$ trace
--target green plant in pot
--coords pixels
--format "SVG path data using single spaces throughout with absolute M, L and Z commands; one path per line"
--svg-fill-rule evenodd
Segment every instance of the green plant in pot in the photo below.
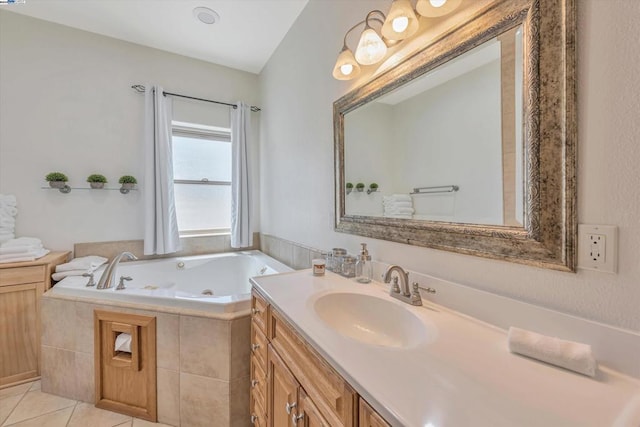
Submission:
M 64 173 L 58 172 L 51 172 L 45 176 L 45 180 L 49 182 L 50 187 L 60 189 L 66 187 L 66 182 L 68 181 L 68 177 Z
M 102 189 L 107 181 L 106 177 L 104 175 L 98 174 L 92 174 L 87 177 L 87 181 L 92 189 Z
M 346 190 L 346 194 L 350 194 L 352 191 L 354 186 L 353 183 L 349 182 L 345 185 Z
M 363 183 L 357 183 L 356 186 L 356 190 L 359 192 L 363 192 L 365 187 L 365 184 Z
M 379 186 L 378 185 L 377 183 L 372 183 L 369 185 L 369 189 L 367 191 L 368 194 L 370 194 L 377 191 Z
M 134 188 L 137 183 L 137 182 L 136 178 L 130 175 L 125 175 L 120 177 L 118 182 L 121 184 L 121 190 L 120 188 L 121 193 L 125 194 L 129 192 L 130 190 Z

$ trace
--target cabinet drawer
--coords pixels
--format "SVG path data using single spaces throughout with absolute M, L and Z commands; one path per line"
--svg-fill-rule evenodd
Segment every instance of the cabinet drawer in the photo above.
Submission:
M 252 356 L 251 359 L 251 391 L 255 398 L 260 404 L 262 408 L 267 408 L 267 384 L 268 380 L 265 370 L 263 370 L 256 358 Z
M 359 400 L 359 427 L 390 427 L 390 425 L 364 400 L 361 397 Z
M 11 285 L 32 283 L 45 281 L 45 265 L 40 265 L 38 266 L 7 268 L 0 269 L 0 286 L 6 286 Z
M 260 295 L 255 292 L 252 293 L 251 310 L 251 315 L 253 323 L 260 329 L 263 334 L 267 335 L 269 314 L 269 304 Z
M 288 367 L 331 426 L 354 426 L 357 415 L 357 394 L 338 373 L 325 362 L 293 329 L 276 311 L 272 309 L 270 321 L 272 344 Z
M 267 427 L 268 425 L 266 414 L 266 411 L 264 410 L 264 406 L 260 405 L 258 397 L 257 399 L 254 392 L 252 389 L 250 396 L 250 418 L 252 426 L 261 427 Z
M 252 358 L 256 358 L 256 363 L 259 364 L 263 372 L 267 372 L 267 366 L 268 342 L 265 335 L 260 331 L 254 322 L 252 322 L 251 329 L 251 350 Z

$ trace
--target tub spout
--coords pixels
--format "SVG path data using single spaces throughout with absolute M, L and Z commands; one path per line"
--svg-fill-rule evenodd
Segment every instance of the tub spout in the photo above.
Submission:
M 130 260 L 137 260 L 138 258 L 130 252 L 125 251 L 116 256 L 109 264 L 103 273 L 96 287 L 98 289 L 107 289 L 113 287 L 115 284 L 116 278 L 115 271 L 118 264 L 124 256 Z

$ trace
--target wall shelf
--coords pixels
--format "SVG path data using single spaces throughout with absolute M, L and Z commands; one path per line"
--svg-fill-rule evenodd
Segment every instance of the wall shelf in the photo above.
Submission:
M 71 192 L 71 190 L 89 190 L 98 192 L 107 190 L 108 191 L 114 191 L 116 190 L 123 194 L 127 194 L 131 191 L 137 191 L 138 188 L 129 189 L 125 189 L 121 187 L 104 187 L 99 189 L 95 189 L 90 187 L 73 187 L 66 185 L 65 187 L 59 188 L 55 188 L 48 186 L 42 186 L 41 189 L 46 190 L 57 190 L 64 194 L 67 194 Z

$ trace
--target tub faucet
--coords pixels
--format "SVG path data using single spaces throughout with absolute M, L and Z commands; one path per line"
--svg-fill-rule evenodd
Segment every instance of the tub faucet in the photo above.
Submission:
M 390 265 L 383 276 L 383 278 L 385 283 L 390 283 L 392 278 L 392 272 L 396 271 L 397 275 L 393 279 L 393 284 L 390 290 L 390 296 L 412 305 L 421 306 L 422 304 L 422 300 L 418 288 L 417 283 L 414 284 L 412 293 L 409 288 L 409 276 L 407 272 L 405 272 L 403 268 L 397 265 Z M 398 278 L 400 282 L 398 286 Z
M 137 260 L 138 258 L 130 252 L 125 251 L 116 256 L 109 264 L 103 273 L 95 289 L 108 289 L 112 287 L 116 284 L 115 271 L 118 264 L 124 256 L 130 260 Z

